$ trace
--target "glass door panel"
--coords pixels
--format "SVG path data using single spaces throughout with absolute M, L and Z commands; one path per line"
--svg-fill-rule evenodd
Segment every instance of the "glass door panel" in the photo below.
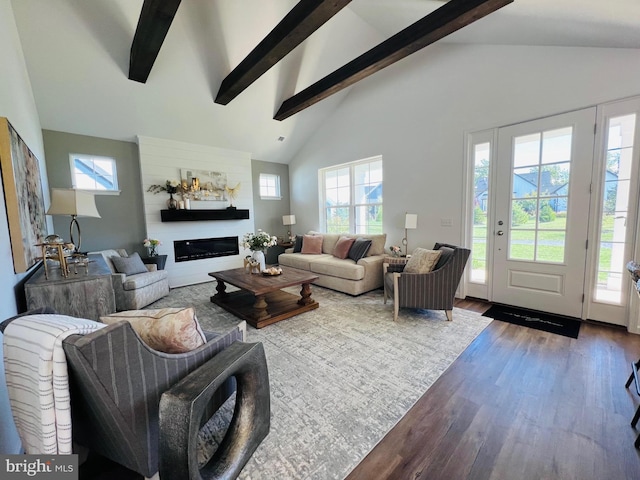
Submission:
M 595 301 L 616 304 L 621 304 L 624 298 L 623 291 L 624 266 L 628 260 L 625 255 L 628 234 L 627 230 L 631 195 L 631 176 L 633 161 L 633 151 L 636 122 L 636 114 L 631 114 L 610 118 L 608 122 L 603 185 L 602 220 L 598 244 L 597 278 L 595 293 Z

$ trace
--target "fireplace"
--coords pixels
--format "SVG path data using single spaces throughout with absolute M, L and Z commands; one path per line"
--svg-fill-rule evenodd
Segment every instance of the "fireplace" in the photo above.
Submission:
M 237 236 L 230 237 L 224 237 L 200 239 L 195 239 L 174 241 L 174 246 L 175 262 L 179 262 L 226 256 L 239 255 L 239 240 Z

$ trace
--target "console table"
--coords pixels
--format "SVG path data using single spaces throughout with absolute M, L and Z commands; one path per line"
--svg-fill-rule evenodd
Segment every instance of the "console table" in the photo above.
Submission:
M 51 269 L 47 280 L 44 267 L 41 265 L 31 278 L 24 285 L 27 304 L 28 309 L 48 306 L 54 308 L 58 313 L 98 321 L 100 316 L 108 315 L 116 311 L 111 272 L 101 255 L 90 254 L 87 269 L 78 269 L 77 274 L 73 271 L 64 277 L 59 269 Z

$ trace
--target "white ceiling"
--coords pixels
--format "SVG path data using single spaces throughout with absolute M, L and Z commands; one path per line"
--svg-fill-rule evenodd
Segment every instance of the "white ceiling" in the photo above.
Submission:
M 281 19 L 295 4 L 296 0 L 183 0 L 146 84 L 128 81 L 129 52 L 143 0 L 11 0 L 42 127 L 46 129 L 131 141 L 138 135 L 172 139 L 250 152 L 255 159 L 286 163 L 349 93 L 347 89 L 281 122 L 271 119 L 284 100 L 440 6 L 444 2 L 429 0 L 355 0 L 287 57 L 225 107 L 212 102 L 222 80 Z M 446 38 L 445 42 L 633 48 L 640 48 L 640 0 L 515 0 L 515 2 Z M 277 142 L 279 136 L 285 136 L 285 142 Z

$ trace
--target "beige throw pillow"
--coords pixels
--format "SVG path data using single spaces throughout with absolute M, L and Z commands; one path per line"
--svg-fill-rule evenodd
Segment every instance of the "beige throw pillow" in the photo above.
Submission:
M 440 250 L 431 250 L 420 248 L 416 248 L 407 263 L 403 271 L 409 273 L 428 273 L 432 271 L 442 253 Z
M 145 343 L 152 349 L 167 353 L 184 353 L 192 350 L 204 344 L 206 339 L 197 320 L 193 306 L 185 308 L 171 308 L 124 311 L 100 317 L 100 321 L 107 324 L 111 324 L 125 320 L 131 323 L 132 327 Z

